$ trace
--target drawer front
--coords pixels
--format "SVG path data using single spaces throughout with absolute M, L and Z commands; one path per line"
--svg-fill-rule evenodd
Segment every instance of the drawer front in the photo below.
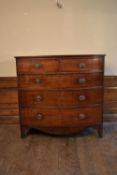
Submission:
M 59 65 L 57 60 L 51 59 L 53 60 L 47 60 L 35 59 L 31 58 L 33 59 L 25 59 L 17 60 L 17 64 L 18 74 L 42 74 L 46 73 L 57 72 L 59 68 Z
M 86 88 L 102 86 L 103 82 L 103 74 L 101 73 L 96 73 L 92 74 L 72 74 L 54 75 L 29 75 L 19 76 L 18 81 L 19 79 L 19 88 L 34 89 L 53 89 L 53 88 L 57 89 L 64 88 Z
M 75 59 L 71 58 L 72 59 L 65 59 L 61 60 L 61 71 L 66 72 L 78 72 L 82 73 L 83 71 L 83 73 L 96 72 L 102 72 L 103 70 L 104 60 L 99 58 L 90 59 L 84 58 Z
M 21 110 L 21 121 L 23 125 L 35 126 L 40 127 L 75 127 L 83 125 L 89 125 L 97 123 L 100 123 L 102 119 L 101 118 L 102 112 L 101 107 L 95 107 L 91 108 L 84 108 L 76 109 L 78 108 L 70 109 L 47 109 L 45 110 L 41 108 L 36 109 L 32 108 L 31 109 L 25 108 Z
M 32 106 L 34 107 L 47 106 L 51 107 L 52 106 L 66 107 L 70 106 L 78 106 L 87 105 L 98 104 L 102 103 L 103 95 L 103 89 L 101 88 L 97 89 L 85 90 L 77 90 L 71 91 L 73 90 L 63 91 L 55 91 L 57 90 L 51 91 L 42 91 L 44 90 L 36 91 L 21 91 L 19 92 L 20 96 L 20 105 L 23 107 L 28 107 Z

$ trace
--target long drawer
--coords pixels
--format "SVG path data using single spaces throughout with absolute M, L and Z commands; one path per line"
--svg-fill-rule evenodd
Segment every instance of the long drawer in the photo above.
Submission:
M 102 111 L 101 107 L 94 107 L 90 108 L 77 108 L 69 109 L 71 108 L 61 109 L 46 109 L 46 110 L 42 108 L 27 108 L 21 109 L 21 119 L 22 125 L 32 126 L 43 127 L 76 127 L 84 125 L 89 125 L 102 122 L 101 121 L 101 117 Z
M 102 88 L 98 88 L 98 89 L 79 90 L 62 90 L 60 91 L 55 90 L 51 91 L 51 90 L 46 91 L 48 90 L 30 91 L 21 90 L 19 91 L 20 97 L 20 104 L 22 107 L 33 106 L 39 107 L 42 106 L 42 107 L 45 106 L 45 107 L 47 106 L 51 107 L 56 106 L 54 107 L 59 106 L 78 106 L 87 105 L 98 104 L 102 103 L 103 95 L 103 89 Z
M 103 82 L 103 74 L 101 73 L 94 73 L 92 74 L 71 74 L 47 75 L 21 75 L 18 77 L 19 83 L 19 88 L 34 89 L 50 89 L 59 88 L 57 89 L 66 88 L 88 88 L 102 86 Z

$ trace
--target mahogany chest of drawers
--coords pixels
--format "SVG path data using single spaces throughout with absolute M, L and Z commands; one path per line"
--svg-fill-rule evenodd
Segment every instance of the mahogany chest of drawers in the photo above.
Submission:
M 15 57 L 17 66 L 18 85 L 19 103 L 20 121 L 21 129 L 21 136 L 26 137 L 30 128 L 35 128 L 47 133 L 54 134 L 71 134 L 79 132 L 88 127 L 92 127 L 96 129 L 100 137 L 102 137 L 103 129 L 103 93 L 104 87 L 103 83 L 104 71 L 104 61 L 105 55 L 59 55 L 51 56 L 29 56 Z

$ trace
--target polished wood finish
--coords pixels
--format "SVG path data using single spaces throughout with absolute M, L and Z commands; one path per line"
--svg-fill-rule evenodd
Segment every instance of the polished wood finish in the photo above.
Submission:
M 3 95 L 1 95 L 0 102 L 0 124 L 14 124 L 19 123 L 19 119 L 18 117 L 19 113 L 18 108 L 17 89 L 17 78 L 15 77 L 0 77 L 0 94 L 2 94 L 4 88 L 4 93 L 6 90 L 6 94 L 5 92 L 3 97 Z M 117 76 L 105 76 L 104 79 L 104 89 L 105 87 L 104 94 L 104 121 L 111 122 L 116 122 L 117 120 L 117 98 L 115 100 L 115 98 L 117 95 L 117 91 L 113 90 L 117 88 Z M 13 99 L 12 97 L 12 95 L 10 95 L 12 102 L 9 99 L 9 94 L 14 90 L 15 95 Z M 110 96 L 110 92 L 114 93 L 114 94 Z M 109 96 L 109 101 L 108 98 L 108 94 Z
M 60 107 L 83 106 L 88 104 L 89 105 L 97 104 L 102 103 L 103 88 L 98 88 L 98 89 L 78 90 L 66 90 L 68 91 L 62 90 L 63 91 L 53 90 L 54 91 L 48 90 L 33 91 L 23 90 L 19 91 L 20 99 L 19 97 L 20 104 L 23 108 L 24 105 L 24 107 L 29 106 L 38 107 L 42 106 L 41 107 L 45 106 L 50 107 Z M 83 96 L 86 98 L 83 100 L 81 100 L 80 97 Z
M 0 92 L 2 89 L 7 90 L 13 89 L 17 90 L 17 77 L 13 77 L 9 76 L 11 77 L 0 77 Z M 104 88 L 106 89 L 110 89 L 117 88 L 117 76 L 115 75 L 110 75 L 112 76 L 106 75 L 104 77 Z
M 101 107 L 92 107 L 88 108 L 84 107 L 86 108 L 69 108 L 62 109 L 64 108 L 54 109 L 46 109 L 46 110 L 43 108 L 25 108 L 21 110 L 21 114 L 23 117 L 21 120 L 22 123 L 27 126 L 42 127 L 78 127 L 78 125 L 83 126 L 88 124 L 89 125 L 93 125 L 101 122 L 101 115 L 102 111 Z
M 23 58 L 25 59 L 19 60 L 18 61 L 18 67 L 17 67 L 19 74 L 38 74 L 57 72 L 59 69 L 59 64 L 58 60 L 55 59 L 51 60 L 46 60 L 46 61 L 40 58 L 40 59 L 31 58 L 27 59 Z
M 3 93 L 3 88 L 7 93 L 4 93 L 4 96 L 1 96 L 0 101 L 0 124 L 12 124 L 19 123 L 18 117 L 19 113 L 18 110 L 17 93 L 17 81 L 16 77 L 0 77 L 0 93 Z M 112 95 L 110 96 L 110 90 L 112 92 L 113 92 L 113 88 L 114 90 L 117 86 L 117 76 L 105 76 L 105 92 L 104 109 L 104 121 L 112 122 L 113 121 L 117 121 L 117 102 L 115 98 L 117 96 L 115 90 L 113 96 Z M 14 92 L 16 93 L 14 100 L 13 104 L 9 99 L 9 94 L 13 88 L 14 88 Z M 109 94 L 109 101 L 107 100 L 108 96 L 108 92 Z M 5 103 L 4 104 L 2 103 L 5 99 Z M 111 89 L 109 90 L 107 92 L 106 90 L 107 89 Z M 16 115 L 17 115 L 17 117 L 13 116 Z M 12 100 L 12 95 L 11 98 Z M 8 101 L 9 103 L 6 102 Z M 9 93 L 8 92 L 9 90 Z
M 84 58 L 74 59 L 74 57 L 72 57 L 69 59 L 65 59 L 63 58 L 60 65 L 61 67 L 61 71 L 70 72 L 88 73 L 97 72 L 103 72 L 103 63 L 104 65 L 103 59 L 99 59 L 99 56 L 96 57 L 98 58 L 94 57 L 94 59 L 91 59 L 91 57 L 86 56 L 86 59 L 84 56 Z
M 90 126 L 94 127 L 98 132 L 101 138 L 103 133 L 103 128 L 102 124 L 103 120 L 103 93 L 104 85 L 103 87 L 104 64 L 104 55 L 74 55 L 68 56 L 62 55 L 64 56 L 55 56 L 49 57 L 45 56 L 33 57 L 16 57 L 17 70 L 18 80 L 19 104 L 20 119 L 21 129 L 21 136 L 24 137 L 28 134 L 27 133 L 30 128 L 39 128 L 39 129 L 49 133 L 47 130 L 47 127 L 53 129 L 53 134 L 70 134 L 69 132 L 69 128 L 72 128 L 72 134 L 73 132 L 73 128 L 79 128 L 78 131 L 82 130 Z M 65 128 L 65 132 L 61 133 L 63 128 Z M 58 133 L 58 128 L 61 128 L 60 133 Z M 99 106 L 98 108 L 94 108 L 94 106 Z M 66 127 L 68 127 L 68 133 L 67 132 Z M 45 126 L 46 130 L 43 130 Z
M 18 77 L 19 81 L 19 88 L 34 89 L 60 89 L 69 88 L 73 89 L 78 88 L 84 88 L 97 87 L 101 87 L 103 82 L 103 74 L 101 73 L 95 73 L 93 74 L 87 74 L 89 75 L 81 74 L 69 74 L 49 75 L 25 75 L 21 76 L 21 75 Z M 83 78 L 85 81 L 86 82 L 81 82 L 79 81 Z

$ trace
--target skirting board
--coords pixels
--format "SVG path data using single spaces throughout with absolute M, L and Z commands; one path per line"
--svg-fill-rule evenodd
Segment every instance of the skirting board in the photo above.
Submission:
M 17 83 L 17 78 L 15 77 L 0 77 L 0 124 L 17 124 L 19 123 L 19 119 L 18 102 Z M 117 121 L 117 76 L 105 76 L 105 82 L 104 99 L 104 121 L 113 122 L 113 121 Z

